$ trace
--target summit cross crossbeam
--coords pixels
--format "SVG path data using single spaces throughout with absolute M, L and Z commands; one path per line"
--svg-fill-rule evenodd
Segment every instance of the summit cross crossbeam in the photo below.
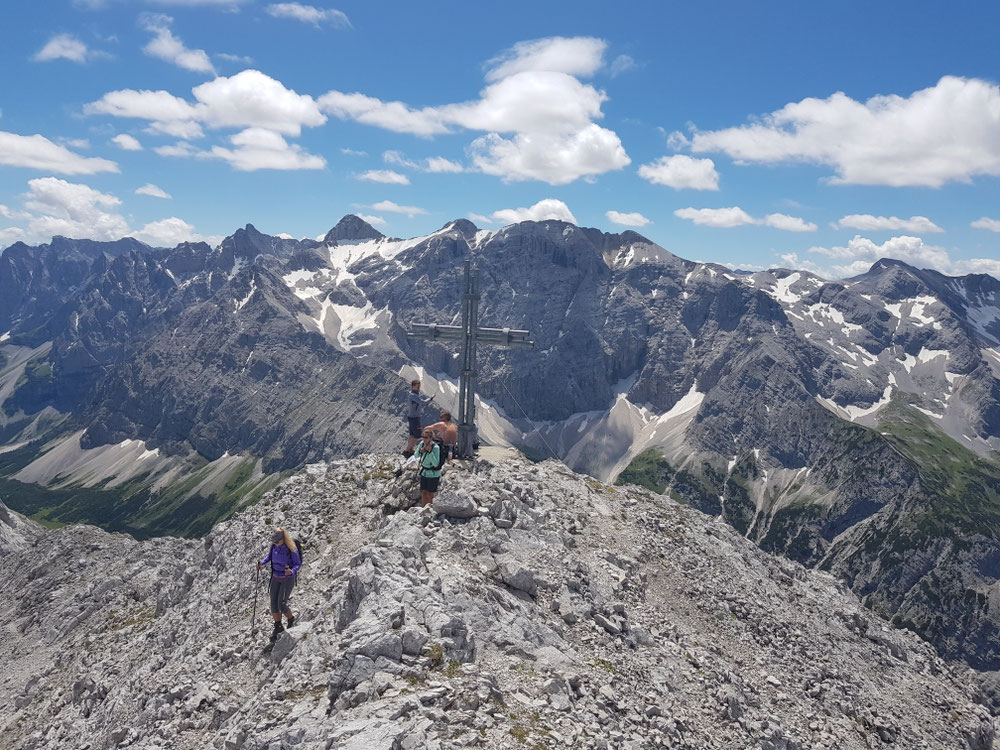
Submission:
M 467 260 L 464 267 L 464 289 L 461 326 L 426 323 L 413 323 L 409 336 L 430 341 L 461 341 L 462 367 L 459 383 L 458 426 L 458 441 L 456 455 L 460 458 L 473 458 L 475 434 L 475 394 L 477 377 L 476 362 L 477 348 L 479 344 L 512 348 L 529 348 L 534 346 L 534 342 L 528 340 L 529 331 L 506 328 L 482 328 L 478 326 L 479 286 L 479 270 L 471 268 L 471 262 Z

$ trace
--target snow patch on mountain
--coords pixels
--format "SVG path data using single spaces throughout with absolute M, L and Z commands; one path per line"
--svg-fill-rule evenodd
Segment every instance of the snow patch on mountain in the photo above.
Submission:
M 907 373 L 911 373 L 918 364 L 927 364 L 939 358 L 950 359 L 950 352 L 947 350 L 933 350 L 922 347 L 920 351 L 916 356 L 908 354 L 906 354 L 902 361 L 903 368 Z
M 242 257 L 235 257 L 233 265 L 228 274 L 230 280 L 236 276 L 248 263 L 246 259 Z M 189 279 L 186 283 L 190 283 Z
M 966 309 L 967 318 L 977 333 L 994 343 L 1000 343 L 997 333 L 992 333 L 987 329 L 992 328 L 995 332 L 1000 326 L 1000 308 L 993 304 L 982 301 L 977 305 L 970 304 Z
M 795 304 L 801 299 L 801 295 L 792 293 L 790 289 L 801 277 L 801 273 L 795 272 L 776 282 L 771 294 L 778 300 L 790 304 Z
M 471 249 L 478 250 L 484 246 L 497 234 L 497 230 L 478 230 L 475 234 L 470 244 Z
M 243 299 L 236 302 L 236 311 L 241 310 L 249 301 L 252 297 L 256 291 L 255 279 L 251 279 L 250 288 L 247 294 Z
M 890 384 L 885 389 L 881 398 L 869 406 L 863 407 L 852 405 L 840 406 L 830 399 L 817 395 L 816 398 L 819 403 L 842 419 L 846 419 L 853 422 L 857 422 L 863 418 L 873 414 L 891 402 L 893 388 Z
M 315 318 L 304 314 L 298 316 L 300 322 L 306 330 L 315 330 L 322 334 L 330 344 L 340 351 L 347 352 L 371 345 L 378 335 L 384 336 L 393 315 L 387 308 L 377 309 L 369 302 L 362 306 L 355 306 L 333 303 L 327 295 L 320 304 L 318 313 Z M 362 336 L 362 340 L 355 341 L 354 337 L 367 331 L 372 333 Z
M 828 303 L 821 302 L 809 306 L 806 310 L 806 315 L 819 325 L 824 326 L 828 320 L 837 326 L 847 335 L 849 335 L 854 332 L 863 330 L 862 326 L 846 322 L 845 318 L 842 312 Z

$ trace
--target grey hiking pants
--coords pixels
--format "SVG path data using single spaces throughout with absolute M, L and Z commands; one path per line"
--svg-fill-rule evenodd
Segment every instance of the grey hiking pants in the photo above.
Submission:
M 289 611 L 288 601 L 292 593 L 295 582 L 295 576 L 282 579 L 272 576 L 270 580 L 269 592 L 270 598 L 270 609 L 272 614 Z

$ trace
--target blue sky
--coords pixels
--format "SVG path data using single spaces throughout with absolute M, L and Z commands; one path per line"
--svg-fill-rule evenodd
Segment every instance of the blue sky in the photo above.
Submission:
M 5 5 L 0 26 L 0 246 L 62 234 L 107 239 L 128 234 L 161 246 L 192 238 L 214 241 L 250 221 L 265 233 L 320 236 L 346 212 L 364 215 L 389 236 L 417 236 L 464 216 L 489 229 L 523 218 L 564 218 L 613 232 L 634 228 L 680 256 L 744 267 L 795 266 L 834 276 L 854 274 L 884 254 L 950 273 L 1000 272 L 1000 58 L 994 49 L 1000 9 L 986 3 L 809 3 L 793 2 L 603 3 L 275 3 L 250 0 L 55 0 Z

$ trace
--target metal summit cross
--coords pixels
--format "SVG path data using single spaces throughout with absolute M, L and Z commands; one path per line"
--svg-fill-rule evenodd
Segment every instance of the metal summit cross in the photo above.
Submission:
M 459 383 L 458 430 L 457 458 L 472 458 L 475 435 L 475 395 L 477 375 L 476 364 L 477 344 L 524 348 L 534 346 L 534 342 L 527 340 L 529 331 L 506 328 L 482 328 L 478 326 L 479 288 L 479 271 L 471 267 L 471 262 L 467 260 L 464 265 L 464 289 L 461 326 L 443 325 L 428 323 L 412 323 L 413 330 L 409 333 L 410 337 L 434 341 L 462 341 L 462 367 Z

